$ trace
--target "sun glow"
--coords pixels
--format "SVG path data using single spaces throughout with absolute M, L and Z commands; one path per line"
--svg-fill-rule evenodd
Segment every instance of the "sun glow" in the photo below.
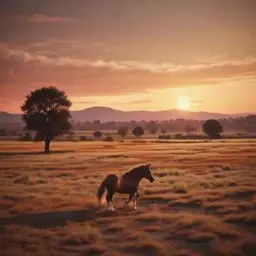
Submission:
M 191 105 L 191 101 L 189 97 L 187 96 L 179 96 L 181 97 L 177 98 L 176 105 L 179 110 L 186 110 L 190 109 Z

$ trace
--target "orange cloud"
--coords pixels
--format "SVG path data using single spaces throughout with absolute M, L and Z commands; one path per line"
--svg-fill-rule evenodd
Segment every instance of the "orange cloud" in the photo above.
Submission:
M 90 60 L 67 57 L 58 57 L 54 58 L 43 55 L 30 53 L 26 51 L 18 49 L 12 49 L 4 47 L 3 46 L 2 51 L 7 58 L 15 58 L 26 63 L 36 61 L 42 64 L 52 66 L 60 66 L 81 67 L 104 68 L 108 68 L 112 70 L 125 70 L 144 71 L 152 73 L 156 73 L 171 74 L 173 73 L 205 71 L 212 70 L 238 68 L 245 68 L 245 70 L 250 71 L 252 66 L 254 67 L 256 63 L 256 57 L 249 57 L 238 60 L 222 60 L 212 61 L 212 59 L 208 62 L 191 64 L 189 65 L 178 65 L 171 63 L 157 63 L 153 62 L 131 61 L 117 61 L 113 60 L 109 61 L 97 59 L 92 61 Z
M 154 101 L 147 99 L 143 100 L 135 100 L 127 102 L 118 102 L 115 104 L 129 104 L 127 105 L 132 104 L 138 105 L 143 104 L 150 104 L 154 102 Z
M 0 48 L 2 58 L 0 60 L 0 67 L 2 74 L 0 79 L 1 93 L 4 97 L 11 95 L 20 98 L 27 94 L 30 90 L 47 85 L 55 85 L 66 91 L 72 97 L 78 96 L 103 95 L 110 95 L 141 92 L 146 92 L 153 89 L 170 88 L 189 86 L 195 86 L 208 84 L 212 84 L 230 80 L 249 79 L 256 79 L 256 58 L 242 58 L 238 60 L 220 60 L 198 63 L 187 65 L 177 65 L 173 63 L 157 63 L 153 62 L 106 60 L 90 60 L 79 58 L 65 57 L 54 57 L 30 52 L 17 48 L 11 48 L 4 45 Z

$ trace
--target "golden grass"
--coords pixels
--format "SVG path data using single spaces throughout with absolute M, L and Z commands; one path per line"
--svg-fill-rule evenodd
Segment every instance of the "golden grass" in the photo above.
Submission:
M 167 250 L 166 249 L 162 243 L 152 239 L 148 239 L 146 238 L 141 241 L 137 241 L 134 243 L 126 243 L 120 247 L 121 250 L 126 252 L 130 252 L 138 255 L 141 254 L 146 255 L 150 255 L 163 256 L 168 254 Z
M 188 188 L 186 182 L 180 181 L 179 182 L 175 182 L 172 186 L 172 191 L 176 193 L 188 193 Z
M 105 256 L 130 255 L 198 255 L 226 255 L 230 256 L 245 255 L 254 255 L 256 240 L 256 150 L 256 141 L 241 140 L 217 141 L 202 143 L 157 143 L 145 140 L 141 144 L 129 140 L 122 142 L 54 142 L 52 146 L 53 153 L 48 155 L 41 154 L 42 143 L 12 142 L 0 143 L 0 251 L 6 256 L 27 255 L 101 255 Z M 131 207 L 121 208 L 127 196 L 114 195 L 114 204 L 118 211 L 112 214 L 99 207 L 96 200 L 96 192 L 99 185 L 106 175 L 112 173 L 120 174 L 140 163 L 151 163 L 155 182 L 151 184 L 147 180 L 143 180 L 140 186 L 140 198 L 137 211 L 133 211 Z

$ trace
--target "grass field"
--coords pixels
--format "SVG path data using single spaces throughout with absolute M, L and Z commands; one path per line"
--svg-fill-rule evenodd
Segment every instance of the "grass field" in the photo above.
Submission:
M 183 141 L 164 143 L 143 140 L 137 142 L 126 140 L 122 142 L 56 142 L 52 144 L 52 153 L 48 155 L 42 154 L 43 144 L 39 143 L 13 142 L 0 142 L 0 250 L 2 256 L 25 255 L 101 255 L 105 256 L 130 255 L 142 256 L 159 255 L 188 256 L 203 255 L 256 256 L 256 140 L 235 140 L 204 142 Z M 97 205 L 95 193 L 100 183 L 108 173 L 123 173 L 135 165 L 143 163 L 152 163 L 152 172 L 156 181 L 152 184 L 145 180 L 141 181 L 140 190 L 141 197 L 136 212 L 130 207 L 120 209 L 127 196 L 114 195 L 115 212 L 109 212 Z

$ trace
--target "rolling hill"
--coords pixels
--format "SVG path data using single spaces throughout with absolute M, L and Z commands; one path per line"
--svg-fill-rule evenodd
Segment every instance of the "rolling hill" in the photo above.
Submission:
M 104 107 L 93 107 L 78 111 L 71 111 L 73 121 L 89 121 L 100 120 L 101 122 L 112 121 L 139 121 L 143 120 L 147 121 L 154 120 L 158 121 L 163 120 L 177 119 L 181 118 L 183 119 L 204 120 L 212 118 L 215 119 L 220 119 L 232 117 L 236 117 L 249 115 L 249 113 L 235 114 L 226 114 L 206 112 L 196 112 L 175 110 L 153 111 L 125 111 L 117 110 L 112 108 Z M 11 114 L 7 112 L 0 112 L 0 123 L 8 123 L 21 122 L 21 114 Z

